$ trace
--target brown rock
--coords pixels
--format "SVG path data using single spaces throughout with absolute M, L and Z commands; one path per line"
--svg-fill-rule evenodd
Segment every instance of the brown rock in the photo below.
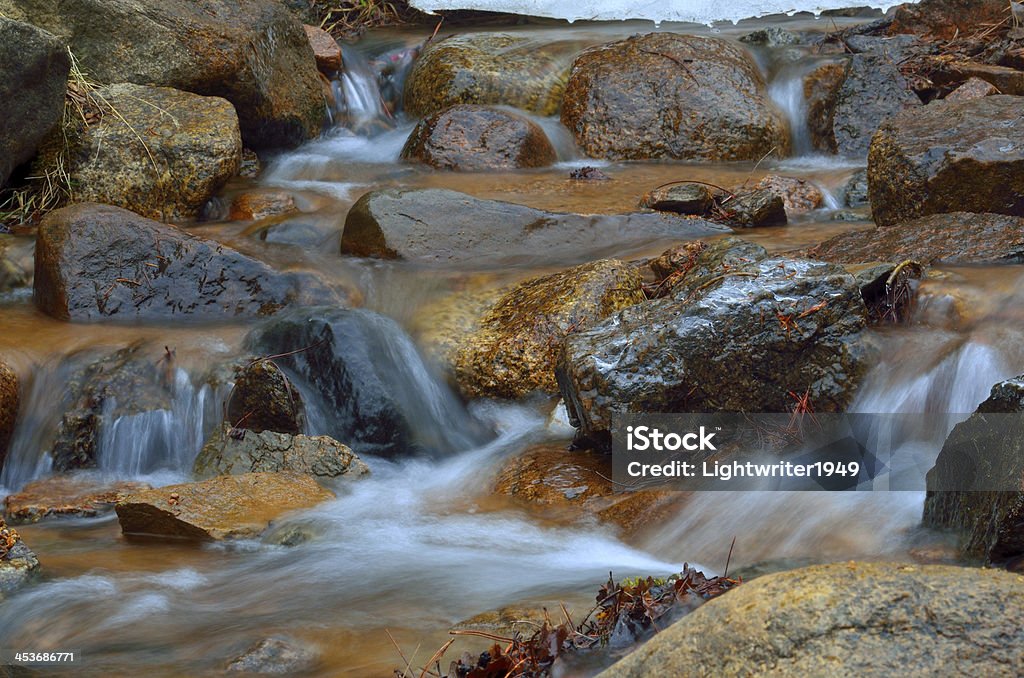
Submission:
M 931 73 L 931 79 L 937 86 L 952 85 L 974 79 L 981 80 L 995 88 L 995 92 L 990 91 L 986 94 L 1000 93 L 1007 95 L 1024 96 L 1024 71 L 1009 67 L 968 61 L 948 62 L 936 59 L 937 68 Z
M 1008 4 L 1002 0 L 923 0 L 920 2 L 903 4 L 898 7 L 889 30 L 890 34 L 925 34 L 938 38 L 948 40 L 957 35 L 963 36 L 970 35 L 987 26 L 999 23 L 1006 19 L 1009 13 Z
M 574 135 L 581 149 L 590 157 L 618 159 L 668 158 L 702 160 L 747 160 L 760 158 L 773 149 L 784 155 L 789 146 L 787 127 L 768 99 L 765 84 L 757 68 L 743 50 L 732 43 L 717 38 L 652 32 L 587 50 L 576 59 L 566 88 L 561 119 Z
M 760 227 L 785 225 L 788 221 L 783 197 L 772 190 L 764 189 L 755 190 L 740 194 L 722 205 L 728 216 L 728 222 L 747 227 Z
M 1000 93 L 998 89 L 990 83 L 977 77 L 971 77 L 944 98 L 947 101 L 961 101 L 980 98 L 991 95 Z
M 16 374 L 4 363 L 0 361 L 0 466 L 6 457 L 7 449 L 13 434 L 19 407 L 19 382 Z
M 238 370 L 235 383 L 227 403 L 227 421 L 232 427 L 259 432 L 266 430 L 291 434 L 302 433 L 305 421 L 304 404 L 300 393 L 277 365 L 272 360 L 256 360 Z
M 6 524 L 4 520 L 0 517 L 0 603 L 4 600 L 6 596 L 30 581 L 37 574 L 39 563 L 35 555 L 25 544 L 16 530 Z
M 343 64 L 343 56 L 341 48 L 333 37 L 326 31 L 318 27 L 304 24 L 303 27 L 313 51 L 317 66 L 320 71 L 328 75 L 342 70 Z
M 235 197 L 231 205 L 228 219 L 232 221 L 257 221 L 268 217 L 291 213 L 297 211 L 294 199 L 290 194 L 283 191 L 271 190 L 258 190 L 244 193 Z
M 61 475 L 31 482 L 18 492 L 7 496 L 4 502 L 6 519 L 12 524 L 37 522 L 48 517 L 93 517 L 112 510 L 114 505 L 132 493 L 150 489 L 149 484 L 127 481 L 119 481 L 112 484 L 86 475 Z
M 639 207 L 691 215 L 704 215 L 710 208 L 714 199 L 710 189 L 704 185 L 691 183 L 680 184 L 657 188 L 645 194 L 640 201 Z
M 417 160 L 438 169 L 470 171 L 544 167 L 555 162 L 557 153 L 541 127 L 527 118 L 504 110 L 483 106 L 465 104 L 451 107 L 422 120 L 411 133 L 401 153 L 402 158 Z
M 804 255 L 810 258 L 837 263 L 848 264 L 882 261 L 895 262 L 911 259 L 923 263 L 975 264 L 984 263 L 1024 263 L 1024 219 L 1005 215 L 958 212 L 932 215 L 883 228 L 844 233 L 804 251 Z
M 755 189 L 762 189 L 779 196 L 783 199 L 786 214 L 790 216 L 810 212 L 820 207 L 824 201 L 824 195 L 815 185 L 807 180 L 777 175 L 767 175 L 755 185 Z
M 241 475 L 222 476 L 199 482 L 182 484 L 142 491 L 129 496 L 117 504 L 116 509 L 123 532 L 128 535 L 197 540 L 218 540 L 255 537 L 264 531 L 271 522 L 291 511 L 306 509 L 333 498 L 334 494 L 318 485 L 310 476 L 288 473 L 250 473 Z
M 815 69 L 804 79 L 804 95 L 807 105 L 808 126 L 810 131 L 812 144 L 818 150 L 835 153 L 837 149 L 833 131 L 836 97 L 845 77 L 846 65 L 842 63 L 828 63 Z

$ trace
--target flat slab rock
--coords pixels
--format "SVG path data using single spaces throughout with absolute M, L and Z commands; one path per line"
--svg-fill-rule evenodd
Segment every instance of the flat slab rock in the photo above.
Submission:
M 440 189 L 393 189 L 371 192 L 361 197 L 351 209 L 346 219 L 341 246 L 342 253 L 368 257 L 402 259 L 430 265 L 449 265 L 455 263 L 474 263 L 483 266 L 535 263 L 573 263 L 600 258 L 603 251 L 617 257 L 624 256 L 624 250 L 635 249 L 660 241 L 682 240 L 731 232 L 728 228 L 705 221 L 660 213 L 638 213 L 619 215 L 588 215 L 547 212 L 512 203 L 480 199 L 458 192 Z M 594 251 L 595 242 L 607 243 L 606 250 Z
M 115 507 L 124 534 L 129 535 L 203 541 L 255 537 L 262 533 L 273 521 L 291 511 L 311 508 L 320 503 L 334 498 L 334 494 L 321 486 L 311 477 L 292 473 L 250 473 L 242 475 L 222 476 L 200 482 L 180 484 L 138 492 L 126 498 Z
M 254 472 L 276 472 L 281 471 L 305 474 L 325 479 L 343 476 L 354 477 L 369 474 L 369 468 L 349 447 L 327 436 L 294 435 L 266 430 L 259 432 L 237 428 L 234 433 L 226 429 L 205 444 L 195 462 L 194 471 L 199 477 L 205 478 L 221 475 L 236 475 Z
M 65 475 L 47 478 L 29 483 L 18 492 L 7 496 L 4 501 L 4 509 L 6 518 L 10 524 L 29 523 L 52 517 L 94 517 L 113 510 L 115 504 L 130 495 L 151 488 L 145 483 L 126 481 L 107 482 L 100 478 L 93 478 L 86 475 Z

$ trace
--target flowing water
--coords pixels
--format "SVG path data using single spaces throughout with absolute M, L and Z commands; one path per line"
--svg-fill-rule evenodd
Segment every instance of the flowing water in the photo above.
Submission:
M 347 208 L 367 189 L 392 186 L 442 187 L 551 210 L 611 213 L 631 211 L 640 195 L 659 184 L 687 177 L 729 187 L 755 181 L 769 171 L 805 177 L 826 193 L 826 207 L 785 226 L 742 233 L 776 251 L 795 249 L 870 222 L 832 220 L 855 164 L 810 154 L 799 83 L 815 59 L 806 54 L 758 52 L 774 100 L 793 127 L 795 156 L 767 159 L 760 164 L 600 163 L 581 158 L 556 119 L 540 119 L 559 147 L 559 164 L 550 169 L 468 175 L 431 172 L 398 162 L 399 153 L 412 124 L 393 102 L 423 32 L 391 30 L 345 48 L 347 71 L 335 84 L 334 129 L 322 139 L 272 160 L 257 184 L 293 191 L 301 213 L 265 231 L 226 221 L 194 224 L 192 231 L 217 239 L 281 268 L 306 268 L 357 292 L 365 307 L 385 316 L 366 337 L 406 414 L 433 446 L 449 451 L 435 459 L 393 462 L 368 457 L 373 475 L 356 483 L 337 483 L 338 499 L 284 520 L 263 540 L 203 546 L 125 541 L 114 517 L 41 523 L 19 530 L 43 563 L 44 580 L 0 604 L 0 648 L 78 649 L 87 659 L 77 675 L 206 675 L 268 634 L 287 633 L 317 646 L 324 675 L 386 676 L 403 664 L 388 635 L 421 663 L 447 639 L 447 627 L 463 618 L 505 605 L 563 600 L 583 611 L 606 576 L 667 575 L 686 561 L 720 572 L 735 536 L 734 566 L 752 571 L 777 563 L 846 559 L 907 559 L 920 533 L 923 492 L 797 493 L 708 493 L 691 496 L 671 519 L 637 533 L 532 509 L 490 493 L 501 461 L 538 442 L 568 443 L 565 430 L 549 423 L 553 401 L 459 403 L 419 353 L 414 340 L 419 309 L 457 290 L 499 285 L 550 269 L 424 271 L 393 262 L 363 261 L 336 255 Z M 219 423 L 228 383 L 209 381 L 209 369 L 246 354 L 243 326 L 69 326 L 35 313 L 26 294 L 5 298 L 0 350 L 24 378 L 22 414 L 0 484 L 10 492 L 49 472 L 48 448 L 59 424 L 74 355 L 111 351 L 140 342 L 158 359 L 165 345 L 175 348 L 172 397 L 166 409 L 116 416 L 100 433 L 97 474 L 165 484 L 185 479 L 204 438 Z M 854 410 L 875 413 L 928 413 L 934 429 L 914 439 L 907 466 L 926 470 L 950 428 L 974 409 L 996 382 L 1024 371 L 1019 310 L 1024 299 L 1024 268 L 950 268 L 922 283 L 914 322 L 877 333 L 882 360 L 858 393 Z M 566 37 L 597 43 L 631 33 L 636 26 L 529 29 L 539 42 Z M 330 409 L 309 382 L 296 377 L 310 406 L 309 433 L 330 432 Z M 572 182 L 568 170 L 586 164 L 601 166 L 612 181 Z M 224 191 L 223 202 L 254 184 L 240 179 Z M 453 657 L 482 643 L 462 641 L 449 651 Z M 580 260 L 610 244 L 597 242 Z M 301 544 L 280 546 L 298 533 Z M 651 254 L 668 243 L 650 243 Z

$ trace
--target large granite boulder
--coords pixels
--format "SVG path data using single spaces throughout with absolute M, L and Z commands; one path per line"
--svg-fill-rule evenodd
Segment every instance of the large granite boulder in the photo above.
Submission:
M 270 0 L 15 0 L 0 0 L 0 13 L 45 29 L 69 45 L 85 73 L 101 84 L 126 83 L 166 87 L 229 100 L 236 108 L 247 148 L 293 146 L 318 135 L 326 119 L 326 108 L 313 51 L 302 25 L 281 2 Z
M 961 550 L 964 555 L 987 562 L 1003 563 L 1024 558 L 1024 449 L 1024 375 L 994 386 L 989 397 L 970 418 L 956 426 L 947 439 L 933 467 L 927 475 L 927 493 L 923 518 L 924 525 L 955 530 L 961 538 Z
M 35 267 L 35 299 L 39 309 L 58 318 L 76 321 L 89 321 L 113 317 L 126 320 L 161 319 L 183 316 L 221 321 L 225 318 L 268 316 L 293 303 L 338 302 L 337 295 L 312 276 L 277 272 L 266 265 L 218 243 L 190 235 L 174 227 L 152 221 L 120 208 L 83 202 L 48 214 L 39 227 Z
M 971 100 L 934 103 L 918 110 L 906 111 L 886 121 L 872 140 L 868 162 L 870 200 L 875 221 L 881 227 L 929 214 L 958 211 L 987 212 L 1024 216 L 1024 98 L 1000 95 Z
M 0 465 L 1 467 L 13 434 L 19 408 L 19 381 L 17 376 L 9 366 L 0 361 Z
M 293 435 L 268 431 L 257 432 L 226 427 L 207 441 L 196 459 L 193 470 L 197 477 L 203 479 L 221 475 L 234 475 L 259 472 L 288 472 L 308 475 L 323 480 L 344 476 L 355 477 L 369 474 L 369 468 L 346 446 L 327 436 Z
M 1001 263 L 1024 263 L 1024 218 L 1003 215 L 960 212 L 951 212 L 918 218 L 889 227 L 843 233 L 804 251 L 805 256 L 835 263 L 850 264 L 881 261 L 898 262 L 910 259 L 923 263 L 974 264 Z
M 117 206 L 160 221 L 195 218 L 214 194 L 239 171 L 242 145 L 235 108 L 225 99 L 201 96 L 173 89 L 126 84 L 102 87 L 94 93 L 105 111 L 98 121 L 88 125 L 79 117 L 73 118 L 68 127 L 45 145 L 40 156 L 39 166 L 45 170 L 56 166 L 58 153 L 71 186 L 74 202 L 94 202 Z
M 652 675 L 693 676 L 727 676 L 768 675 L 783 678 L 845 674 L 867 676 L 907 675 L 918 676 L 953 675 L 1017 676 L 1024 661 L 1024 628 L 1018 618 L 1024 599 L 1024 577 L 1004 572 L 947 566 L 849 562 L 814 566 L 762 576 L 704 604 L 601 674 L 601 678 L 645 678 Z
M 11 20 L 0 15 L 0 94 L 0 160 L 0 188 L 4 185 L 15 168 L 33 157 L 40 142 L 61 120 L 70 65 L 70 57 L 64 44 L 51 34 L 26 23 Z
M 388 189 L 366 193 L 351 208 L 346 219 L 341 244 L 342 253 L 368 257 L 403 259 L 423 264 L 446 266 L 458 263 L 474 263 L 482 268 L 528 263 L 574 263 L 593 258 L 596 243 L 602 243 L 610 256 L 622 256 L 623 252 L 661 241 L 679 240 L 729 232 L 727 228 L 704 221 L 657 213 L 637 213 L 622 215 L 587 215 L 546 212 L 518 204 L 480 199 L 458 192 L 440 189 Z
M 420 335 L 421 343 L 447 368 L 462 394 L 468 398 L 488 397 L 519 398 L 536 391 L 556 393 L 558 389 L 554 372 L 559 346 L 565 336 L 588 328 L 621 309 L 645 301 L 641 276 L 635 267 L 616 260 L 602 260 L 523 282 L 506 291 L 498 291 L 480 306 L 474 305 L 472 295 L 456 295 L 424 309 L 420 314 L 423 331 Z M 464 305 L 469 317 L 457 311 Z M 447 312 L 454 305 L 456 312 Z
M 575 137 L 582 151 L 591 157 L 617 159 L 667 158 L 693 160 L 756 160 L 774 150 L 783 157 L 789 145 L 787 125 L 769 100 L 762 75 L 750 57 L 736 44 L 717 38 L 666 33 L 650 33 L 589 49 L 576 58 L 566 88 L 561 119 Z
M 558 380 L 572 421 L 590 441 L 605 444 L 614 412 L 695 412 L 704 411 L 789 412 L 797 408 L 799 398 L 806 398 L 817 412 L 840 412 L 850 403 L 871 355 L 863 340 L 867 313 L 857 280 L 836 265 L 799 259 L 767 258 L 742 266 L 702 267 L 699 254 L 691 275 L 676 283 L 670 296 L 626 309 L 591 329 L 567 336 L 558 365 Z
M 262 472 L 237 475 L 224 475 L 198 482 L 180 484 L 142 491 L 130 495 L 115 506 L 123 533 L 131 536 L 202 541 L 257 537 L 274 521 L 290 512 L 311 508 L 334 497 L 333 493 L 322 487 L 310 475 Z
M 506 105 L 542 115 L 553 115 L 559 111 L 569 64 L 578 47 L 575 42 L 538 40 L 524 36 L 496 33 L 471 33 L 431 41 L 414 64 L 405 85 L 404 104 L 407 112 L 415 116 L 428 116 L 457 104 L 477 104 Z
M 541 127 L 526 117 L 498 108 L 474 105 L 457 105 L 436 113 L 421 121 L 411 133 L 401 153 L 402 158 L 421 162 L 438 169 L 469 171 L 546 167 L 556 161 L 555 149 Z

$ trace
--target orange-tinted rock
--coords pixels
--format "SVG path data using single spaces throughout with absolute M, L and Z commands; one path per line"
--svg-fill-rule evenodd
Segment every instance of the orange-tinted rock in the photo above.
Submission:
M 232 221 L 256 221 L 268 217 L 297 211 L 293 197 L 284 191 L 268 190 L 258 190 L 237 195 L 232 202 L 228 218 Z
M 309 25 L 303 25 L 304 29 L 313 51 L 318 69 L 322 72 L 329 74 L 340 71 L 343 66 L 343 57 L 341 48 L 333 37 L 327 32 L 321 28 Z
M 17 376 L 6 364 L 0 361 L 0 466 L 3 461 L 14 430 L 19 404 L 19 384 Z
M 768 175 L 755 185 L 755 189 L 764 189 L 783 198 L 786 215 L 802 214 L 812 211 L 820 207 L 824 201 L 824 196 L 819 188 L 807 180 L 777 175 Z
M 1003 0 L 922 0 L 921 2 L 907 3 L 899 6 L 889 30 L 890 34 L 925 34 L 948 40 L 957 35 L 964 36 L 969 35 L 992 24 L 998 24 L 1009 16 L 1009 4 Z
M 836 95 L 845 77 L 846 65 L 841 63 L 828 63 L 815 69 L 804 79 L 804 96 L 807 103 L 807 115 L 812 144 L 818 150 L 835 153 L 836 143 L 833 131 Z
M 36 522 L 48 517 L 94 517 L 113 509 L 114 505 L 132 493 L 151 488 L 148 484 L 138 482 L 122 481 L 111 483 L 87 476 L 55 476 L 29 483 L 18 492 L 7 496 L 4 502 L 6 519 L 12 524 Z

